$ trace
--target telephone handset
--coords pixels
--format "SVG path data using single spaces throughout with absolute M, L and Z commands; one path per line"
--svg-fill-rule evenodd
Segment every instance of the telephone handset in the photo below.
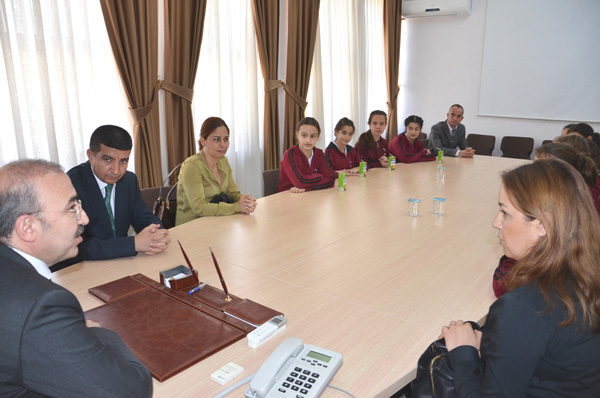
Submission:
M 343 358 L 341 354 L 310 345 L 305 345 L 299 338 L 291 337 L 280 344 L 264 363 L 254 377 L 245 393 L 245 398 L 281 398 L 301 396 L 308 398 L 315 398 L 319 396 L 343 362 Z

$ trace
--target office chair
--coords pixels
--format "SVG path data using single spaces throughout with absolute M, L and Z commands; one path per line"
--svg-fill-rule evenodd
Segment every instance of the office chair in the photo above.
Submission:
M 474 149 L 476 154 L 479 155 L 491 156 L 494 148 L 495 144 L 496 137 L 491 135 L 469 134 L 467 138 L 468 145 Z
M 268 196 L 278 192 L 280 169 L 275 169 L 271 170 L 267 170 L 263 172 L 263 179 L 264 197 Z
M 502 157 L 516 158 L 521 159 L 530 159 L 531 154 L 533 150 L 534 139 L 530 137 L 506 136 L 502 138 L 501 145 L 501 149 L 503 153 Z

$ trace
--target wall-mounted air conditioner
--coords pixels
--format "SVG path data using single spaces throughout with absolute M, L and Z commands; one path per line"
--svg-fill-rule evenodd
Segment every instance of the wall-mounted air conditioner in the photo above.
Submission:
M 417 18 L 424 17 L 447 16 L 466 16 L 471 14 L 471 6 L 472 0 L 403 0 L 402 5 L 403 18 Z

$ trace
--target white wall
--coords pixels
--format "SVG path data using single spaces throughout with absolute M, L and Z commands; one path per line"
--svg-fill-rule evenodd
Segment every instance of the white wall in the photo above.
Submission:
M 432 125 L 446 118 L 448 107 L 455 102 L 464 106 L 465 112 L 464 122 L 468 133 L 496 135 L 496 145 L 493 155 L 501 156 L 500 141 L 503 136 L 512 135 L 533 137 L 535 141 L 534 147 L 540 146 L 543 140 L 553 138 L 561 133 L 562 127 L 573 121 L 556 121 L 478 116 L 479 93 L 483 58 L 487 0 L 474 0 L 472 4 L 472 14 L 467 17 L 444 17 L 409 19 L 404 21 L 402 38 L 403 50 L 401 54 L 399 121 L 401 127 L 405 117 L 414 114 L 422 117 L 425 122 L 423 130 L 428 134 Z M 597 124 L 591 124 L 597 132 L 600 128 Z

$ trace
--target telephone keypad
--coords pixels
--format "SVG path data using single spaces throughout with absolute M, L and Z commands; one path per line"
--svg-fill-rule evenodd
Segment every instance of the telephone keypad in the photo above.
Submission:
M 289 388 L 293 391 L 296 391 L 302 394 L 308 394 L 310 390 L 316 382 L 319 377 L 319 373 L 313 372 L 309 370 L 300 368 L 301 367 L 295 367 L 293 371 L 291 371 L 289 376 L 286 378 L 286 382 L 283 382 L 279 391 L 284 393 L 286 392 L 285 388 Z M 314 364 L 309 362 L 307 365 L 314 366 Z M 297 395 L 298 397 L 302 397 L 302 395 Z

